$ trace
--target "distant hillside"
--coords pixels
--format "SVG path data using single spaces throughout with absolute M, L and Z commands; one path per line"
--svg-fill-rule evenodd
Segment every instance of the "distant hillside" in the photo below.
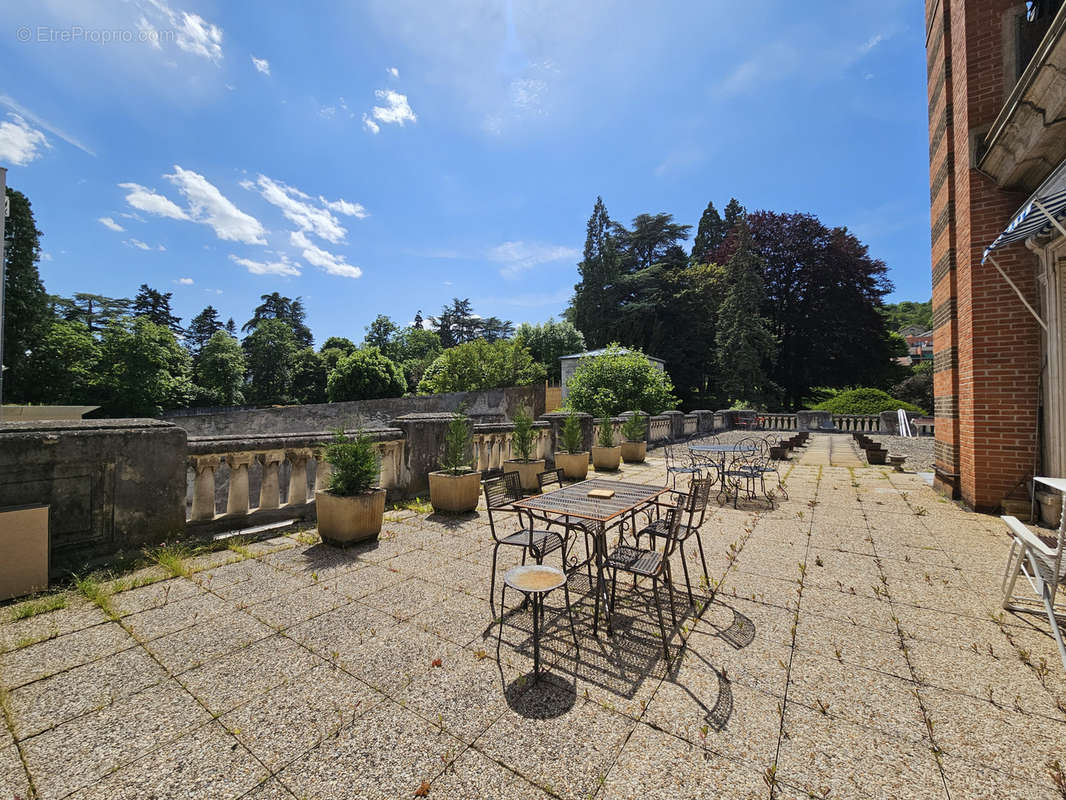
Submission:
M 911 325 L 918 325 L 927 330 L 932 329 L 932 300 L 924 302 L 907 301 L 891 304 L 885 304 L 883 312 L 886 319 L 888 330 L 897 331 L 902 328 Z

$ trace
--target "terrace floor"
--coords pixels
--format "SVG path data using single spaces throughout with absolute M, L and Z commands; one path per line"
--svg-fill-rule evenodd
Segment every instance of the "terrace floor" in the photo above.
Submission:
M 391 511 L 379 541 L 342 552 L 296 534 L 169 564 L 180 575 L 55 610 L 0 625 L 0 687 L 7 726 L 0 726 L 0 799 L 177 798 L 523 798 L 1060 798 L 1053 762 L 1066 762 L 1066 679 L 1044 619 L 998 612 L 998 588 L 1008 543 L 998 519 L 966 512 L 940 498 L 917 476 L 873 467 L 793 466 L 787 482 L 792 498 L 771 511 L 716 506 L 701 531 L 715 593 L 699 619 L 686 614 L 670 638 L 672 666 L 666 664 L 647 591 L 621 583 L 615 634 L 592 636 L 590 599 L 577 602 L 578 652 L 558 608 L 561 592 L 549 596 L 543 654 L 550 676 L 531 682 L 530 614 L 508 613 L 500 650 L 487 601 L 491 541 L 484 513 L 459 518 Z M 647 464 L 618 473 L 623 480 L 663 484 L 662 451 L 652 451 Z M 134 578 L 163 578 L 162 566 Z M 504 548 L 500 573 L 514 562 Z

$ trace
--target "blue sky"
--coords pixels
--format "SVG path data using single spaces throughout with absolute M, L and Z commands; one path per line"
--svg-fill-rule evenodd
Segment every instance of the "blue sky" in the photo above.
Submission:
M 142 281 L 173 294 L 175 311 L 187 320 L 209 303 L 242 324 L 265 292 L 303 296 L 317 342 L 335 334 L 361 340 L 364 326 L 379 312 L 406 324 L 419 309 L 433 315 L 453 296 L 470 297 L 478 313 L 534 323 L 562 312 L 572 291 L 586 222 L 598 194 L 615 220 L 664 211 L 694 226 L 709 199 L 720 208 L 734 195 L 749 209 L 815 212 L 826 224 L 847 226 L 888 264 L 898 299 L 926 300 L 930 294 L 928 168 L 922 4 L 900 0 L 842 3 L 610 2 L 606 0 L 374 0 L 353 4 L 224 3 L 219 0 L 42 0 L 33 4 L 3 1 L 0 39 L 0 164 L 9 167 L 8 184 L 28 194 L 44 234 L 41 273 L 49 292 L 132 296 Z

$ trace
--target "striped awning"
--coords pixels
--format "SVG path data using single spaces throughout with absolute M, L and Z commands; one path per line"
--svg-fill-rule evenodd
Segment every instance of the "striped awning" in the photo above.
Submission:
M 982 263 L 986 262 L 993 251 L 1006 245 L 1032 237 L 1048 233 L 1054 227 L 1066 235 L 1062 222 L 1066 215 L 1066 160 L 1056 168 L 1018 211 L 1004 230 L 983 252 Z

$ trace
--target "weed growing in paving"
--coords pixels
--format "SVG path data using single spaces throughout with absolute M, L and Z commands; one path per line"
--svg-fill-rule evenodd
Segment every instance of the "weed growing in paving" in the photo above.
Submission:
M 91 576 L 76 576 L 74 580 L 75 589 L 87 599 L 96 605 L 106 614 L 114 620 L 118 616 L 111 603 L 111 592 L 99 582 Z
M 167 543 L 154 550 L 149 552 L 149 558 L 165 569 L 174 577 L 183 577 L 189 574 L 188 567 L 184 564 L 185 560 L 191 554 L 188 548 L 177 544 Z
M 65 608 L 69 602 L 66 594 L 59 593 L 47 596 L 38 600 L 34 600 L 23 603 L 13 609 L 10 616 L 12 621 L 22 620 L 53 611 Z

